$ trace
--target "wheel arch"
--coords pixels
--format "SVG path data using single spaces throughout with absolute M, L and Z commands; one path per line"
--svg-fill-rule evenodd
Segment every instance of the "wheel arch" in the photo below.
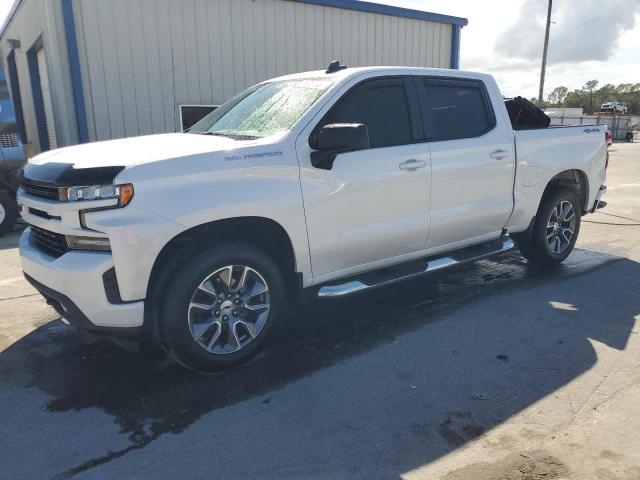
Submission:
M 162 288 L 162 284 L 168 280 L 181 263 L 186 258 L 195 250 L 200 250 L 218 244 L 241 242 L 264 249 L 282 270 L 286 285 L 298 294 L 302 287 L 302 280 L 298 270 L 294 247 L 289 235 L 281 224 L 270 218 L 246 216 L 223 219 L 194 226 L 179 233 L 165 244 L 155 259 L 147 285 L 144 323 L 146 333 L 152 335 L 156 341 L 163 341 L 158 337 L 157 316 L 154 309 L 157 302 L 155 297 Z
M 213 245 L 234 242 L 240 242 L 257 246 L 265 250 L 283 270 L 283 274 L 297 271 L 297 265 L 295 253 L 291 239 L 282 225 L 271 218 L 247 216 L 248 217 L 236 217 L 209 222 L 192 227 L 181 232 L 166 243 L 154 261 L 146 293 L 149 294 L 154 279 L 159 273 L 163 266 L 169 264 L 169 259 L 182 250 L 195 248 L 199 250 Z
M 579 199 L 583 214 L 588 211 L 589 187 L 588 177 L 585 172 L 579 169 L 570 169 L 559 172 L 548 181 L 539 203 L 540 204 L 549 192 L 556 188 L 561 187 L 567 188 L 573 191 Z

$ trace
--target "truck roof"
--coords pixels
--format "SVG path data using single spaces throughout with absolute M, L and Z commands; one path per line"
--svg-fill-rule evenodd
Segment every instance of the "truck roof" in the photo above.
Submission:
M 483 73 L 450 69 L 444 69 L 417 67 L 399 66 L 371 66 L 369 67 L 348 67 L 329 73 L 325 70 L 319 70 L 296 73 L 282 76 L 268 80 L 266 82 L 296 79 L 309 78 L 320 78 L 325 77 L 338 80 L 342 80 L 356 76 L 364 73 L 377 72 L 384 74 L 416 74 L 440 76 L 452 76 L 462 78 L 472 78 L 476 79 L 485 77 L 490 79 L 491 76 Z

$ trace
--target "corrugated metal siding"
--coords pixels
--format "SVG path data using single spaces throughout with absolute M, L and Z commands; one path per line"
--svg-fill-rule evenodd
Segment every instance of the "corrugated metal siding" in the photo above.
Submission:
M 41 48 L 36 54 L 39 77 L 41 91 L 44 109 L 45 124 L 46 134 L 48 139 L 49 149 L 53 149 L 57 148 L 57 137 L 55 125 L 55 117 L 52 100 L 50 83 L 45 53 L 45 48 Z
M 323 68 L 335 58 L 351 66 L 382 65 L 404 65 L 448 68 L 451 56 L 451 25 L 343 9 L 276 0 L 74 0 L 81 66 L 86 98 L 90 140 L 97 140 L 170 131 L 179 129 L 178 104 L 219 104 L 249 86 L 265 79 L 293 72 Z
M 17 11 L 0 40 L 1 55 L 4 63 L 11 50 L 6 39 L 18 39 L 21 44 L 20 48 L 15 50 L 16 67 L 19 80 L 25 126 L 29 141 L 33 143 L 34 151 L 39 152 L 38 134 L 32 90 L 26 53 L 42 35 L 51 92 L 52 106 L 58 143 L 64 145 L 78 143 L 77 126 L 75 120 L 72 91 L 69 80 L 68 60 L 64 33 L 60 2 L 48 0 L 30 0 L 23 3 Z

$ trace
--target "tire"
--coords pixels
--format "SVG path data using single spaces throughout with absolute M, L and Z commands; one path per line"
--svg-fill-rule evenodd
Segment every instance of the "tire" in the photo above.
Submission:
M 159 332 L 165 350 L 179 363 L 192 370 L 207 372 L 245 362 L 258 352 L 267 338 L 281 312 L 285 295 L 285 289 L 281 271 L 273 260 L 263 251 L 253 246 L 238 243 L 219 245 L 197 253 L 181 264 L 155 297 L 161 299 L 157 308 Z
M 0 190 L 0 236 L 11 231 L 17 220 L 18 216 L 18 208 L 16 203 L 7 190 Z
M 579 200 L 574 192 L 566 188 L 559 187 L 547 193 L 542 200 L 535 219 L 529 231 L 522 235 L 516 237 L 520 251 L 525 258 L 532 263 L 547 266 L 558 265 L 567 258 L 574 248 L 579 232 L 582 212 Z M 567 209 L 570 204 L 573 214 Z M 556 221 L 560 214 L 560 221 Z

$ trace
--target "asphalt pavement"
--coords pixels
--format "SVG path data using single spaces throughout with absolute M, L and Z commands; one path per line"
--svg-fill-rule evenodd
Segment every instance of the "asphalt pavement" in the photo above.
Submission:
M 514 480 L 561 479 L 640 480 L 640 144 L 613 144 L 607 182 L 606 208 L 584 218 L 576 250 L 561 267 L 548 269 L 531 266 L 516 252 L 342 300 L 309 302 L 301 313 L 291 309 L 263 353 L 248 364 L 205 377 L 185 370 L 161 356 L 143 356 L 121 351 L 109 341 L 79 332 L 65 323 L 22 278 L 17 250 L 18 231 L 0 239 L 0 478 L 311 479 L 383 479 Z

